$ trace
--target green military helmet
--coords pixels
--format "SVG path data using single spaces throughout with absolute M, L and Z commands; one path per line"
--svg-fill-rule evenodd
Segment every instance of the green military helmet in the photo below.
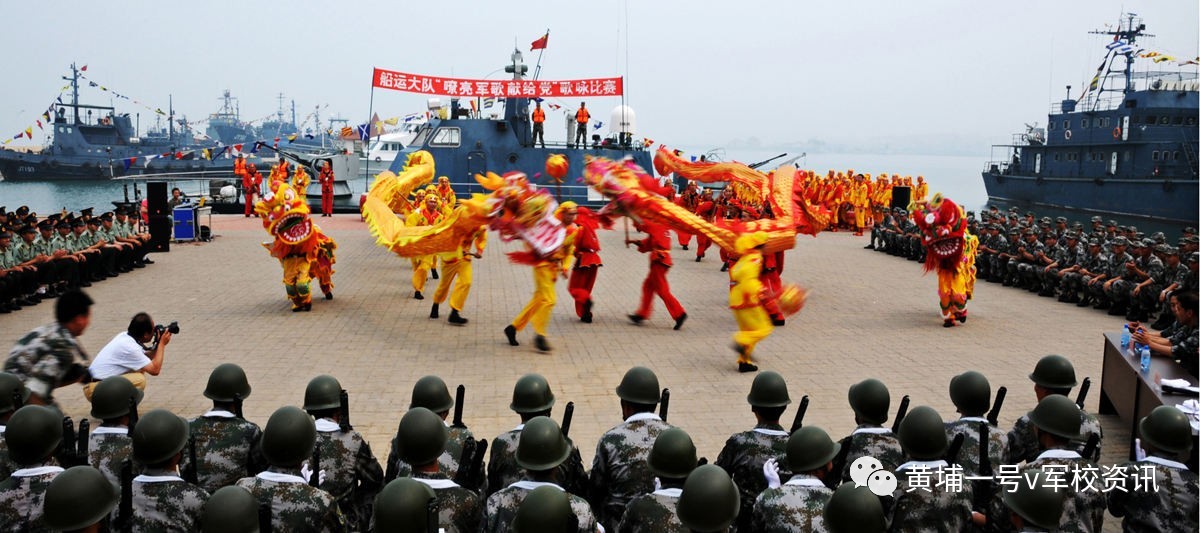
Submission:
M 271 465 L 283 467 L 293 467 L 301 464 L 312 456 L 315 445 L 316 433 L 315 424 L 312 418 L 302 410 L 293 406 L 285 406 L 275 411 L 268 420 L 261 439 L 262 453 Z
M 187 421 L 171 412 L 163 409 L 155 409 L 140 417 L 131 437 L 132 441 L 134 458 L 143 465 L 156 465 L 166 462 L 183 450 L 189 440 L 189 426 Z
M 405 477 L 393 480 L 380 491 L 375 500 L 374 512 L 375 532 L 424 532 L 429 530 L 429 508 L 431 500 L 436 502 L 436 495 L 430 487 L 414 479 Z
M 918 406 L 907 413 L 901 422 L 898 432 L 898 438 L 905 454 L 916 460 L 932 460 L 942 458 L 948 445 L 943 418 L 933 408 L 926 406 Z
M 425 407 L 414 407 L 404 414 L 399 425 L 397 433 L 397 450 L 402 460 L 411 465 L 416 466 L 426 465 L 436 460 L 443 452 L 448 439 L 448 430 L 440 416 Z
M 556 403 L 548 381 L 540 374 L 532 373 L 521 377 L 515 384 L 510 409 L 520 414 L 537 413 L 550 409 Z
M 991 398 L 990 384 L 984 375 L 975 371 L 967 371 L 952 378 L 949 387 L 950 398 L 960 413 L 969 416 L 974 416 L 984 413 L 989 409 Z
M 620 399 L 637 404 L 654 405 L 660 401 L 660 392 L 658 379 L 653 371 L 645 367 L 638 366 L 632 368 L 625 373 L 620 384 L 615 390 Z
M 782 407 L 791 403 L 785 380 L 781 375 L 773 371 L 764 371 L 756 376 L 752 384 L 751 390 L 747 397 L 748 404 L 755 407 Z
M 1047 355 L 1039 360 L 1029 378 L 1036 384 L 1048 388 L 1071 388 L 1077 385 L 1074 367 L 1068 359 L 1060 355 Z
M 876 379 L 868 379 L 851 386 L 848 393 L 849 403 L 856 416 L 862 421 L 873 424 L 882 424 L 888 420 L 890 403 L 890 395 L 886 386 L 880 381 Z
M 824 524 L 833 533 L 881 533 L 887 530 L 883 507 L 879 498 L 864 486 L 856 487 L 854 483 L 843 483 L 833 494 L 827 503 L 823 512 Z
M 238 486 L 226 486 L 215 491 L 204 505 L 202 523 L 204 533 L 258 533 L 260 527 L 258 514 L 259 502 L 248 490 Z
M 304 401 L 304 411 L 315 411 L 340 408 L 341 404 L 340 396 L 342 389 L 337 379 L 329 375 L 321 375 L 312 379 L 306 387 Z
M 1139 432 L 1143 441 L 1157 449 L 1173 454 L 1182 455 L 1190 451 L 1192 446 L 1191 427 L 1186 415 L 1178 409 L 1170 406 L 1159 406 L 1139 422 Z
M 14 411 L 19 407 L 14 400 L 20 394 L 20 405 L 24 405 L 28 400 L 30 393 L 29 389 L 25 387 L 20 378 L 13 374 L 6 372 L 0 372 L 0 415 Z
M 1028 413 L 1029 420 L 1040 430 L 1057 436 L 1069 439 L 1081 439 L 1080 430 L 1082 423 L 1082 413 L 1075 403 L 1065 396 L 1053 394 L 1043 398 L 1033 410 Z
M 542 486 L 530 492 L 521 503 L 511 524 L 511 532 L 516 533 L 567 533 L 576 531 L 578 526 L 566 492 L 556 487 Z
M 103 420 L 114 419 L 131 414 L 130 399 L 134 397 L 136 405 L 142 400 L 144 393 L 138 389 L 126 378 L 119 376 L 114 376 L 102 380 L 94 389 L 92 396 L 92 401 L 91 413 L 92 417 Z
M 840 451 L 841 446 L 830 438 L 826 431 L 816 426 L 804 426 L 789 437 L 786 447 L 786 454 L 789 470 L 798 473 L 807 472 L 820 469 L 833 460 Z
M 1049 530 L 1055 530 L 1059 527 L 1061 516 L 1063 511 L 1066 492 L 1046 485 L 1044 481 L 1051 474 L 1043 469 L 1039 469 L 1035 472 L 1026 473 L 1017 484 L 1015 490 L 1001 490 L 1001 498 L 1003 502 L 1010 510 L 1018 515 L 1025 521 L 1042 528 Z
M 740 509 L 740 498 L 738 488 L 726 472 L 718 466 L 709 464 L 697 467 L 687 478 L 676 506 L 677 516 L 686 528 L 699 532 L 711 532 L 724 531 L 736 518 Z
M 683 430 L 672 426 L 658 435 L 653 444 L 648 459 L 649 469 L 660 478 L 671 478 L 680 479 L 685 478 L 696 468 L 698 461 L 696 448 L 690 436 Z
M 566 460 L 570 453 L 570 447 L 563 436 L 557 423 L 547 417 L 540 416 L 531 419 L 525 423 L 523 428 L 520 432 L 516 454 L 516 462 L 522 468 L 532 471 L 541 471 L 553 469 Z
M 446 383 L 438 376 L 431 375 L 420 378 L 413 387 L 410 409 L 422 407 L 436 413 L 448 412 L 454 405 L 454 401 L 449 392 Z
M 17 410 L 9 420 L 4 435 L 10 459 L 19 465 L 30 465 L 38 463 L 51 456 L 59 447 L 62 440 L 63 420 L 61 413 L 52 408 L 36 405 L 29 405 Z
M 203 395 L 211 400 L 225 402 L 232 402 L 239 398 L 246 399 L 251 393 L 251 388 L 244 370 L 238 365 L 231 363 L 225 363 L 218 366 L 211 372 Z
M 50 529 L 62 531 L 79 530 L 95 524 L 105 519 L 118 503 L 119 496 L 113 484 L 98 470 L 90 466 L 76 466 L 62 472 L 53 479 L 46 490 L 43 506 L 45 523 Z

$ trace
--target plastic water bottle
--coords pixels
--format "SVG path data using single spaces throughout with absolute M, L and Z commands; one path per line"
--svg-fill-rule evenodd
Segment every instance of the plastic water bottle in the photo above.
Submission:
M 1124 350 L 1128 349 L 1129 347 L 1131 337 L 1128 324 L 1124 324 L 1121 336 L 1121 348 Z
M 1140 356 L 1140 364 L 1142 373 L 1145 374 L 1149 371 L 1151 363 L 1151 353 L 1148 345 L 1141 345 L 1139 350 Z

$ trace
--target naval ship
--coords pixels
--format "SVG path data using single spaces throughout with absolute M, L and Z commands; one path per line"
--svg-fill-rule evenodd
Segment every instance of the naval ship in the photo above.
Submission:
M 1141 51 L 1137 39 L 1149 36 L 1141 19 L 1130 13 L 1113 29 L 1091 33 L 1113 36 L 1108 56 L 1080 99 L 1068 96 L 1051 108 L 1045 129 L 1027 125 L 1024 133 L 1014 134 L 1010 144 L 996 145 L 982 175 L 990 201 L 1009 205 L 1050 207 L 1182 225 L 1196 225 L 1199 204 L 1197 164 L 1198 131 L 1197 120 L 1200 85 L 1195 72 L 1167 72 L 1151 70 L 1157 63 L 1142 59 L 1150 67 L 1143 71 L 1134 68 Z

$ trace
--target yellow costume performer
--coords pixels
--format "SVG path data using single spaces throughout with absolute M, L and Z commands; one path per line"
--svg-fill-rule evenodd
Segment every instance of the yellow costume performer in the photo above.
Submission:
M 262 244 L 280 261 L 284 271 L 283 282 L 294 312 L 311 310 L 311 279 L 316 277 L 327 300 L 333 298 L 332 266 L 336 261 L 334 254 L 336 243 L 322 232 L 311 220 L 306 198 L 307 176 L 302 167 L 298 167 L 291 183 L 287 181 L 274 181 L 266 197 L 255 204 L 255 213 L 262 218 L 263 227 L 274 237 L 274 242 Z
M 730 280 L 729 304 L 739 329 L 733 336 L 734 348 L 738 355 L 738 372 L 752 372 L 758 369 L 752 362 L 751 355 L 757 343 L 767 337 L 774 329 L 770 316 L 763 306 L 763 295 L 764 287 L 760 279 L 764 259 L 762 251 L 768 240 L 766 233 L 758 232 L 739 237 L 735 244 L 739 258 L 729 270 Z
M 424 206 L 409 214 L 405 224 L 411 227 L 418 226 L 432 226 L 442 221 L 444 213 L 439 206 L 438 195 L 424 194 Z M 414 299 L 420 300 L 424 299 L 423 291 L 431 269 L 435 267 L 436 255 L 431 254 L 412 258 L 413 264 L 412 284 L 414 291 Z
M 914 202 L 910 207 L 914 215 L 913 219 L 922 233 L 926 254 L 925 271 L 937 270 L 939 303 L 944 327 L 954 327 L 956 319 L 960 324 L 967 321 L 967 303 L 973 296 L 973 289 L 976 278 L 975 257 L 978 246 L 978 239 L 967 231 L 967 224 L 962 208 L 937 192 L 928 203 Z
M 555 216 L 566 228 L 566 235 L 560 247 L 550 254 L 538 256 L 533 269 L 535 289 L 531 299 L 513 321 L 504 331 L 510 345 L 517 346 L 516 333 L 522 330 L 531 322 L 535 333 L 535 347 L 540 351 L 545 352 L 551 350 L 546 337 L 552 310 L 556 302 L 555 283 L 560 276 L 564 278 L 568 277 L 574 257 L 574 244 L 578 230 L 574 222 L 577 212 L 577 204 L 568 201 L 561 204 L 555 211 Z
M 466 237 L 454 251 L 438 254 L 443 266 L 441 279 L 434 293 L 430 319 L 439 319 L 439 306 L 449 295 L 451 311 L 447 321 L 452 324 L 461 325 L 468 323 L 468 319 L 462 318 L 460 314 L 464 307 L 472 284 L 473 275 L 472 258 L 481 258 L 487 242 L 486 227 L 481 226 L 474 234 Z

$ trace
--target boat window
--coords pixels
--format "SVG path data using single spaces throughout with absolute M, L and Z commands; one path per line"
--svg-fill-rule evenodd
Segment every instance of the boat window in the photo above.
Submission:
M 1145 123 L 1151 125 L 1157 124 L 1156 123 L 1156 117 L 1152 115 L 1150 115 L 1145 117 Z
M 1131 151 L 1126 150 L 1123 154 L 1123 160 L 1128 162 L 1132 160 L 1132 155 Z
M 67 128 L 67 132 L 68 134 L 73 133 L 73 128 L 69 126 Z
M 1082 118 L 1081 121 L 1081 128 L 1085 128 L 1089 127 L 1089 120 L 1086 118 Z
M 1054 160 L 1056 161 L 1060 161 L 1061 159 L 1061 154 L 1059 153 L 1055 153 L 1054 156 Z
M 1160 117 L 1159 122 L 1162 125 L 1167 125 L 1171 122 L 1169 122 L 1169 117 L 1165 115 L 1164 115 Z
M 1175 116 L 1174 119 L 1173 124 L 1176 125 L 1183 125 L 1184 121 L 1184 117 L 1182 116 Z
M 1178 162 L 1181 158 L 1181 152 L 1179 151 L 1174 151 L 1173 154 L 1173 159 Z
M 1048 129 L 1049 131 L 1053 131 L 1055 128 L 1055 123 L 1051 121 L 1048 125 Z
M 1157 161 L 1159 160 L 1159 151 L 1153 151 L 1152 154 L 1152 160 Z
M 410 144 L 410 146 L 421 146 L 425 145 L 432 130 L 432 126 L 424 125 L 419 130 Z
M 1197 124 L 1197 118 L 1195 117 L 1188 117 L 1186 121 L 1186 125 L 1193 126 Z
M 456 127 L 446 127 L 442 128 L 438 128 L 434 134 L 430 143 L 430 145 L 444 146 L 458 146 L 460 143 L 460 129 Z
M 1063 123 L 1063 129 L 1065 130 L 1070 129 L 1070 121 L 1068 120 L 1064 120 Z

